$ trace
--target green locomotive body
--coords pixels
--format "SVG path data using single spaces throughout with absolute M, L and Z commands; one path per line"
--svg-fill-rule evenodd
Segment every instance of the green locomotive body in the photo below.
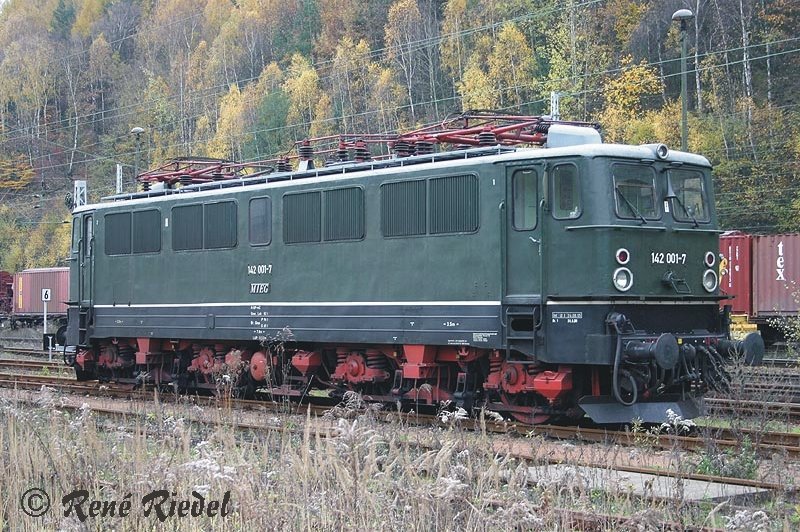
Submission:
M 121 196 L 75 209 L 72 254 L 68 343 L 79 347 L 74 363 L 82 376 L 171 382 L 182 388 L 214 387 L 222 372 L 239 365 L 242 387 L 268 389 L 272 395 L 301 395 L 314 386 L 337 393 L 351 388 L 383 401 L 453 402 L 466 407 L 486 406 L 528 422 L 586 413 L 598 422 L 665 420 L 667 408 L 688 418 L 699 414 L 698 400 L 707 388 L 725 386 L 724 362 L 732 353 L 744 351 L 750 359 L 760 358 L 758 338 L 737 345 L 729 340 L 725 313 L 720 313 L 717 275 L 718 235 L 709 162 L 699 155 L 669 151 L 664 147 L 565 142 L 566 146 L 539 149 L 488 147 L 280 173 Z

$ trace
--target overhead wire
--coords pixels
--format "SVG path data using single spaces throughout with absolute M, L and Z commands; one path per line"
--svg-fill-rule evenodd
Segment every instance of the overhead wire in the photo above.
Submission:
M 409 50 L 402 50 L 401 54 L 423 49 L 431 43 L 440 43 L 449 39 L 498 27 L 510 21 L 513 22 L 528 19 L 539 18 L 552 13 L 553 9 L 542 9 L 537 12 L 490 24 L 447 34 L 442 34 L 426 39 L 409 43 Z M 227 83 L 205 88 L 200 91 L 201 97 L 219 97 L 228 87 Z M 798 37 L 776 40 L 766 43 L 751 43 L 747 48 L 756 48 L 775 45 L 800 39 Z M 742 50 L 745 48 L 738 46 L 723 50 L 710 51 L 700 55 L 700 57 L 715 54 L 727 54 Z M 582 77 L 601 76 L 621 71 L 620 67 L 582 75 Z M 599 0 L 592 0 L 572 6 L 576 10 L 599 2 Z M 676 59 L 666 59 L 661 61 L 650 62 L 647 66 L 657 66 L 662 64 L 674 62 Z M 167 26 L 181 23 L 194 18 L 200 14 L 195 14 L 180 20 L 171 22 Z M 385 52 L 392 47 L 386 47 L 381 49 L 371 51 L 363 55 L 370 57 L 379 52 Z M 73 129 L 75 125 L 69 124 L 61 128 L 50 128 L 49 132 L 57 132 L 63 129 Z M 113 115 L 114 108 L 102 111 L 103 114 L 111 114 L 114 119 L 128 115 Z M 135 37 L 138 32 L 113 41 L 115 43 Z M 132 107 L 142 111 L 141 102 L 118 108 Z M 258 79 L 258 75 L 254 77 L 238 80 L 239 84 Z M 321 65 L 332 64 L 334 60 L 313 63 L 312 65 Z M 69 58 L 87 52 L 83 51 L 68 55 Z M 96 115 L 99 112 L 94 112 L 77 119 Z M 320 81 L 324 81 L 334 76 L 320 77 Z M 73 118 L 67 117 L 60 122 L 69 122 Z M 14 137 L 7 137 L 4 141 L 14 141 Z M 130 115 L 137 114 L 136 110 L 132 110 Z M 411 45 L 415 44 L 416 48 L 410 49 Z M 730 66 L 731 62 L 720 66 Z M 187 96 L 192 97 L 192 90 Z M 152 107 L 146 107 L 143 109 L 152 109 Z
M 273 128 L 254 130 L 232 135 L 231 138 L 244 137 L 260 133 L 310 127 L 313 122 L 304 122 Z M 336 122 L 346 119 L 351 119 L 372 114 L 377 114 L 381 111 L 372 110 L 360 113 L 336 116 L 326 121 Z M 459 100 L 460 98 L 454 95 L 449 97 L 415 103 L 419 107 L 431 106 L 435 104 Z M 602 92 L 600 88 L 570 93 L 564 93 L 565 96 L 577 97 Z M 109 156 L 100 156 L 92 160 L 112 160 L 132 155 L 135 151 Z M 166 125 L 174 125 L 185 121 L 199 118 L 205 114 L 200 114 L 188 117 L 184 117 L 174 122 L 164 124 Z M 68 163 L 60 163 L 56 165 L 37 167 L 41 170 L 60 168 L 68 165 Z M 530 86 L 527 84 L 496 89 L 498 91 L 506 91 Z M 741 62 L 732 60 L 732 62 L 714 65 L 706 68 L 720 68 Z M 161 148 L 172 148 L 185 146 L 185 142 L 179 142 L 165 146 Z M 101 145 L 100 141 L 81 146 L 83 151 L 94 146 Z M 601 76 L 619 69 L 609 69 L 591 74 Z M 546 98 L 523 103 L 522 105 L 528 105 L 546 102 Z M 406 110 L 410 105 L 403 105 L 397 109 Z M 126 134 L 115 138 L 117 140 L 130 136 Z M 70 150 L 73 148 L 63 145 L 59 145 L 64 149 Z M 767 56 L 759 56 L 751 60 L 762 59 Z M 34 160 L 47 157 L 48 156 L 36 156 Z M 791 52 L 799 52 L 800 48 L 791 50 Z M 211 138 L 205 138 L 202 142 L 207 142 Z M 84 160 L 77 163 L 84 163 L 88 161 Z M 563 78 L 566 80 L 571 78 Z
M 100 144 L 95 142 L 95 144 L 83 145 L 75 151 L 89 157 L 94 156 L 94 159 L 84 159 L 76 161 L 72 164 L 80 165 L 105 160 L 115 160 L 120 158 L 120 155 L 131 155 L 135 152 L 130 152 L 108 156 L 102 156 L 98 157 L 84 149 Z M 242 133 L 232 137 L 247 136 L 267 132 L 271 132 L 311 126 L 309 122 L 302 122 L 304 123 L 293 124 L 272 128 L 267 128 Z M 693 72 L 708 70 L 714 68 L 722 68 L 742 63 L 744 59 L 740 60 L 730 60 L 724 63 L 704 66 L 693 70 Z M 584 78 L 597 77 L 621 71 L 617 68 L 604 71 L 581 74 L 577 78 Z M 748 59 L 751 61 L 757 61 L 768 57 L 772 57 L 798 51 L 798 49 L 793 50 L 773 52 Z M 420 106 L 431 105 L 435 103 L 441 103 L 458 100 L 459 96 L 452 96 L 450 97 L 437 99 L 419 103 Z M 338 121 L 344 118 L 353 118 L 375 114 L 373 111 L 364 111 L 366 112 L 334 117 L 329 121 Z M 727 50 L 710 51 L 703 55 L 716 55 L 730 53 L 744 49 L 741 47 L 734 47 Z M 419 42 L 420 49 L 427 46 L 426 42 L 440 42 L 444 39 L 449 37 L 453 34 L 440 36 L 435 39 L 427 39 Z M 757 48 L 775 44 L 796 40 L 800 38 L 788 39 L 771 43 L 755 43 L 747 48 Z M 212 93 L 209 91 L 224 87 L 220 85 L 219 86 L 203 89 L 203 91 L 208 91 L 208 94 L 202 94 L 200 98 L 206 98 L 212 96 L 219 95 L 219 93 Z M 37 167 L 41 170 L 60 168 L 66 167 L 68 163 L 62 163 L 54 165 Z M 598 88 L 591 91 L 582 91 L 579 93 L 568 94 L 568 96 L 577 96 L 589 94 L 595 94 L 602 90 Z M 675 61 L 675 59 L 664 59 L 666 60 L 648 63 L 647 66 L 656 66 L 666 63 Z M 48 139 L 46 142 L 56 145 L 66 150 L 73 150 L 72 146 L 61 145 Z M 478 31 L 475 27 L 456 34 L 460 35 L 466 35 Z M 384 49 L 376 50 L 370 52 L 370 57 L 379 52 L 388 50 L 388 47 Z M 543 103 L 545 99 L 526 102 L 526 104 Z M 486 27 L 497 27 L 508 21 L 502 21 Z M 410 53 L 416 50 L 410 47 L 406 50 L 401 50 L 401 53 Z M 53 156 L 52 154 L 37 156 L 36 160 Z M 186 144 L 182 142 L 166 147 L 178 147 L 183 146 Z M 141 112 L 141 101 L 131 105 L 137 107 Z M 130 35 L 118 40 L 120 41 L 134 37 L 136 35 Z M 664 79 L 678 74 L 666 74 L 661 78 Z M 516 87 L 506 87 L 498 90 L 512 90 Z M 324 64 L 333 63 L 333 59 L 329 61 L 320 63 L 320 66 Z M 176 124 L 187 119 L 185 117 L 171 124 Z M 577 77 L 571 76 L 564 80 L 575 80 Z M 67 125 L 63 129 L 72 129 L 74 125 Z M 587 5 L 597 3 L 598 2 L 587 2 L 581 5 Z M 334 76 L 330 76 L 326 78 L 321 78 L 321 81 L 328 80 Z M 104 113 L 113 113 L 114 109 L 108 110 Z M 86 51 L 73 54 L 78 56 Z M 401 110 L 407 108 L 407 106 L 400 106 Z M 57 132 L 58 129 L 52 130 L 51 128 L 50 132 Z M 118 140 L 125 137 L 120 136 L 115 139 Z M 86 116 L 93 116 L 97 113 L 93 113 Z M 207 141 L 211 139 L 207 138 L 202 141 Z M 194 17 L 187 17 L 188 20 Z M 114 114 L 115 118 L 119 116 Z

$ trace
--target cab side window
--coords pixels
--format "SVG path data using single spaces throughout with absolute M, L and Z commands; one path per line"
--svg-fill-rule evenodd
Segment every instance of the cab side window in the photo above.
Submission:
M 553 217 L 557 219 L 574 219 L 579 217 L 581 213 L 581 201 L 580 184 L 578 170 L 576 166 L 572 164 L 561 164 L 554 167 L 552 171 L 552 188 L 553 192 L 552 211 Z
M 535 228 L 537 223 L 537 206 L 538 202 L 537 191 L 537 175 L 535 171 L 531 169 L 522 169 L 515 171 L 512 177 L 512 199 L 513 227 L 517 230 L 531 230 Z
M 80 217 L 76 217 L 73 219 L 72 236 L 72 251 L 75 252 L 79 251 L 79 247 L 81 235 Z
M 84 236 L 85 256 L 88 257 L 92 255 L 93 251 L 94 242 L 93 241 L 93 216 L 88 216 L 84 218 Z

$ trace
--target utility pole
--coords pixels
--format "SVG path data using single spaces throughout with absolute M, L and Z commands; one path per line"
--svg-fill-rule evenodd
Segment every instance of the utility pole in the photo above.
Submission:
M 672 14 L 672 20 L 680 22 L 681 61 L 680 60 L 681 78 L 681 151 L 688 151 L 688 115 L 687 88 L 687 21 L 692 19 L 694 15 L 690 9 L 681 9 Z
M 136 180 L 138 176 L 139 172 L 139 166 L 141 146 L 141 136 L 144 131 L 144 129 L 140 127 L 133 127 L 130 132 L 131 134 L 135 135 L 136 149 L 134 170 L 133 183 L 133 191 L 136 192 Z

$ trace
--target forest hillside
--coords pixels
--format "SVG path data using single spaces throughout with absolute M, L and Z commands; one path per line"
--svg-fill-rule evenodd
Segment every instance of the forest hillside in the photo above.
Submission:
M 719 216 L 724 227 L 756 232 L 800 231 L 800 75 L 800 3 L 795 0 L 40 0 L 4 0 L 0 14 L 0 270 L 56 265 L 66 257 L 69 213 L 64 200 L 75 179 L 86 179 L 92 201 L 114 190 L 116 164 L 122 164 L 129 188 L 135 173 L 174 157 L 194 155 L 248 161 L 268 159 L 284 152 L 298 139 L 334 133 L 380 133 L 409 130 L 465 109 L 495 109 L 528 114 L 547 114 L 552 90 L 560 93 L 561 118 L 600 122 L 605 142 L 660 142 L 680 147 L 680 31 L 670 15 L 679 8 L 689 8 L 697 15 L 688 23 L 689 149 L 704 154 L 714 163 Z M 133 127 L 143 127 L 137 148 Z

